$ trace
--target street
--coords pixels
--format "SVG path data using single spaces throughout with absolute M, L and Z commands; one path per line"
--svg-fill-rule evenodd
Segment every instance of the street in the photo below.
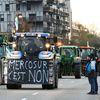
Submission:
M 63 78 L 58 80 L 60 81 L 59 82 L 58 89 L 50 90 L 45 89 L 44 91 L 41 86 L 42 85 L 24 85 L 23 84 L 22 89 L 16 90 L 13 89 L 7 90 L 5 85 L 1 85 L 0 88 L 0 100 L 45 100 L 43 99 L 48 100 L 100 100 L 100 84 L 98 84 L 99 86 L 99 91 L 98 95 L 88 95 L 87 92 L 89 92 L 90 87 L 89 86 L 88 79 L 85 77 L 80 78 L 82 79 L 75 79 L 74 76 L 63 76 Z M 98 77 L 98 83 L 100 83 L 100 77 Z

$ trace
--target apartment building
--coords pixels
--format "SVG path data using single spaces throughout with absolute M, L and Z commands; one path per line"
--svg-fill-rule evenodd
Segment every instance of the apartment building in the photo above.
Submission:
M 53 34 L 60 35 L 65 34 L 69 32 L 69 27 L 71 27 L 71 17 L 70 4 L 70 0 L 0 0 L 0 32 L 12 32 L 12 30 L 15 26 L 15 21 L 16 15 L 17 17 L 22 16 L 22 18 L 18 18 L 18 31 L 22 31 L 39 32 L 47 32 Z M 27 24 L 26 28 L 23 30 L 19 30 L 25 23 Z M 28 28 L 26 31 L 25 29 L 28 27 Z M 25 25 L 24 26 L 25 28 Z

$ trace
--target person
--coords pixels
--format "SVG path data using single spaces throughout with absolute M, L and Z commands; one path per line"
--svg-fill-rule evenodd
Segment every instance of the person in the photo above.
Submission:
M 96 60 L 94 55 L 92 54 L 88 56 L 88 62 L 86 66 L 86 69 L 89 83 L 91 88 L 90 92 L 87 93 L 89 94 L 98 94 L 98 86 L 97 79 L 96 66 Z
M 98 87 L 97 76 L 98 70 L 97 65 L 97 61 L 95 55 L 96 57 L 96 53 L 93 53 L 91 54 L 92 58 L 92 62 L 96 63 L 95 64 L 94 67 L 95 65 L 95 74 L 94 78 L 95 84 L 95 94 L 98 94 Z

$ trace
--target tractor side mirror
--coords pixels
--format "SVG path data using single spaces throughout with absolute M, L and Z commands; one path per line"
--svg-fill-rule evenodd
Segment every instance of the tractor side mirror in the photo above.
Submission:
M 57 43 L 57 37 L 55 35 L 53 38 L 54 43 Z
M 8 40 L 9 42 L 13 42 L 13 37 L 11 36 L 9 36 Z

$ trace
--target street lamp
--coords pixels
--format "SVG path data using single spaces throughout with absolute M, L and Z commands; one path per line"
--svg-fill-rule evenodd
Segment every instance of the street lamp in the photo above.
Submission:
M 67 32 L 66 33 L 67 39 L 67 43 L 68 45 L 70 41 L 69 40 L 69 39 L 70 27 L 67 27 Z
M 17 4 L 14 1 L 8 0 L 8 4 L 7 5 L 9 5 L 9 12 L 7 13 L 7 22 L 8 22 L 9 26 L 7 26 L 7 32 L 11 32 L 12 29 L 12 26 L 13 25 L 11 19 L 13 14 L 11 13 L 11 6 L 13 6 L 13 4 Z M 13 12 L 14 12 L 14 9 L 13 9 Z M 9 27 L 9 28 L 8 28 Z

